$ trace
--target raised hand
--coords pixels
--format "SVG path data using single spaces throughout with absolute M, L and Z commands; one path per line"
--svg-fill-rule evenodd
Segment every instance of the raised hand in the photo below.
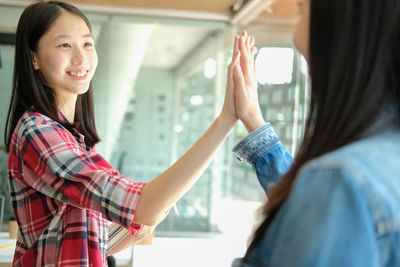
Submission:
M 235 92 L 235 104 L 236 114 L 241 121 L 242 121 L 249 133 L 266 123 L 263 118 L 258 99 L 257 84 L 254 58 L 255 54 L 254 39 L 253 37 L 248 36 L 247 32 L 243 32 L 242 36 L 236 41 L 240 54 L 240 64 L 234 64 L 233 77 Z
M 236 113 L 235 104 L 235 96 L 234 94 L 235 90 L 234 88 L 235 84 L 233 78 L 234 66 L 239 64 L 240 55 L 239 46 L 239 40 L 236 36 L 235 38 L 234 47 L 234 51 L 233 56 L 231 62 L 228 67 L 227 82 L 226 88 L 225 97 L 223 108 L 220 116 L 222 117 L 230 123 L 236 123 L 238 119 L 238 117 Z

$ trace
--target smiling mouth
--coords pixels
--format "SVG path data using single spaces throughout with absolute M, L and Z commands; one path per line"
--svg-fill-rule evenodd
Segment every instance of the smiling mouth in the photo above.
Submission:
M 75 78 L 85 78 L 87 75 L 89 71 L 88 70 L 86 71 L 67 71 L 67 74 Z

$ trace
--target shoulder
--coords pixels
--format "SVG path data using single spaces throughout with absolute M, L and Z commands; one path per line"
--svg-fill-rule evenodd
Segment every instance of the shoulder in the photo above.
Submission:
M 398 163 L 400 159 L 400 133 L 400 129 L 394 128 L 373 136 L 354 142 L 343 147 L 321 156 L 307 163 L 300 171 L 300 173 L 308 171 L 324 170 L 329 169 L 342 170 L 347 172 L 353 176 L 364 176 L 366 179 L 371 173 L 390 172 L 397 171 Z
M 26 142 L 42 139 L 40 142 L 45 142 L 44 140 L 52 139 L 56 139 L 62 141 L 74 140 L 73 136 L 70 133 L 65 127 L 58 122 L 40 113 L 36 112 L 25 112 L 19 121 L 15 130 L 15 138 L 19 148 L 23 147 Z
M 367 206 L 375 222 L 392 221 L 396 216 L 400 216 L 400 194 L 396 188 L 400 188 L 400 180 L 395 178 L 400 176 L 400 168 L 398 168 L 398 162 L 400 162 L 400 132 L 397 128 L 372 137 L 366 138 L 343 147 L 332 152 L 317 158 L 304 165 L 299 172 L 295 184 L 294 189 L 300 197 L 302 191 L 306 190 L 307 194 L 318 196 L 322 198 L 330 196 L 337 190 L 344 192 L 344 197 L 357 197 L 359 203 L 364 202 Z
M 357 181 L 361 182 L 366 179 L 370 178 L 372 173 L 383 173 L 396 171 L 400 157 L 400 150 L 398 149 L 400 146 L 400 129 L 395 128 L 384 132 L 352 143 L 312 160 L 303 166 L 299 173 L 300 174 L 311 171 L 333 170 L 345 172 L 354 178 L 358 177 Z
M 366 251 L 371 252 L 374 246 L 373 241 L 375 237 L 375 225 L 369 204 L 363 190 L 354 176 L 351 166 L 346 160 L 341 160 L 335 156 L 324 155 L 305 165 L 298 174 L 290 193 L 271 223 L 270 228 L 264 238 L 263 254 L 267 253 L 271 266 L 313 266 L 317 265 L 330 266 L 343 266 L 344 259 L 349 260 L 348 247 L 357 247 L 359 251 Z M 360 263 L 359 259 L 354 258 L 354 265 L 347 262 L 345 266 L 367 266 Z
M 32 131 L 36 131 L 42 129 L 67 130 L 60 124 L 60 123 L 38 112 L 25 112 L 18 122 L 16 129 L 16 133 L 18 137 L 20 137 L 24 136 L 27 132 Z
M 364 177 L 360 176 L 358 172 L 354 171 L 350 162 L 343 159 L 344 160 L 331 161 L 327 158 L 321 159 L 319 158 L 305 165 L 298 173 L 289 197 L 290 202 L 295 204 L 300 207 L 312 207 L 313 212 L 318 216 L 324 213 L 330 204 L 337 207 L 341 206 L 352 207 L 354 211 L 358 206 L 367 206 L 368 201 L 361 181 Z
M 31 111 L 29 112 L 25 112 L 21 118 L 20 119 L 20 123 L 21 125 L 27 127 L 25 126 L 45 125 L 53 125 L 58 127 L 62 127 L 62 125 L 61 124 L 45 115 L 38 112 L 35 112 Z

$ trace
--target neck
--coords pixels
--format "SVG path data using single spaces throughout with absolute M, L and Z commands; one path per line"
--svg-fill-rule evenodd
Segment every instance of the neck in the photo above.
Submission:
M 59 101 L 58 107 L 59 109 L 71 124 L 72 123 L 74 122 L 75 113 L 76 99 L 78 98 L 74 97 L 73 99 L 69 99 L 68 101 Z
M 71 110 L 73 109 L 66 109 L 63 107 L 61 108 L 60 109 L 60 110 L 63 114 L 68 120 L 71 123 L 75 122 L 74 121 L 75 109 Z

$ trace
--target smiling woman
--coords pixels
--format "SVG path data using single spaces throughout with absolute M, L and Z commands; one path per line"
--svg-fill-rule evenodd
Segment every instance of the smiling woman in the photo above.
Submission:
M 7 148 L 11 141 L 12 133 L 16 126 L 19 119 L 29 107 L 34 107 L 35 110 L 60 123 L 71 130 L 75 127 L 72 123 L 79 123 L 79 130 L 85 137 L 85 143 L 92 146 L 99 141 L 94 122 L 93 93 L 90 79 L 88 79 L 84 91 L 88 92 L 75 97 L 77 104 L 73 109 L 75 113 L 71 120 L 71 114 L 66 110 L 69 121 L 60 120 L 57 114 L 59 108 L 57 102 L 64 102 L 61 93 L 59 98 L 55 90 L 59 89 L 61 80 L 65 79 L 67 68 L 61 64 L 69 64 L 70 68 L 74 62 L 66 62 L 66 53 L 58 53 L 54 51 L 63 49 L 56 47 L 64 43 L 57 43 L 56 37 L 70 33 L 71 38 L 74 34 L 80 37 L 91 34 L 91 25 L 86 16 L 73 6 L 58 2 L 58 4 L 53 3 L 32 5 L 25 10 L 18 23 L 15 52 L 15 70 L 13 82 L 13 89 L 5 130 L 5 143 Z M 62 26 L 59 20 L 64 18 L 73 17 L 75 24 L 73 30 L 69 27 L 70 21 L 63 20 Z M 94 66 L 93 73 L 97 64 L 97 57 L 95 51 L 92 57 Z M 59 32 L 55 32 L 51 26 L 56 26 Z M 70 57 L 76 57 L 73 53 Z M 54 83 L 58 86 L 52 87 Z M 59 74 L 57 78 L 55 73 Z
M 49 30 L 43 35 L 39 41 L 37 51 L 32 51 L 33 63 L 34 69 L 40 71 L 44 84 L 54 90 L 56 96 L 57 106 L 70 122 L 74 122 L 76 96 L 86 93 L 96 69 L 98 60 L 93 39 L 88 26 L 81 18 L 68 12 L 63 12 Z

